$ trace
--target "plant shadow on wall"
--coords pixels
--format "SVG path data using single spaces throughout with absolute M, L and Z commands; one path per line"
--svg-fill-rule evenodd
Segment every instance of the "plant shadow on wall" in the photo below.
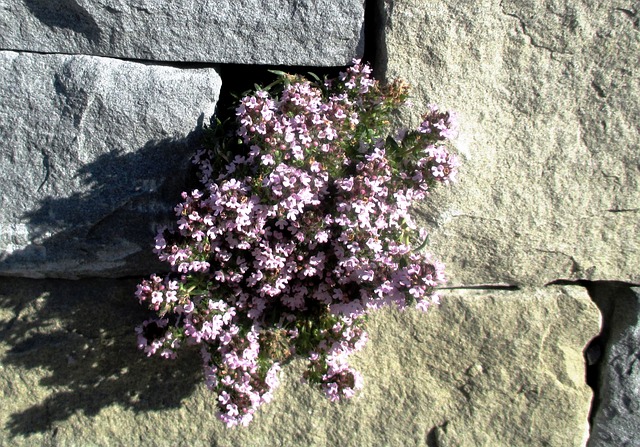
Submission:
M 18 275 L 72 278 L 83 276 L 113 277 L 147 273 L 160 265 L 151 250 L 158 225 L 170 224 L 173 219 L 173 208 L 183 190 L 189 187 L 188 177 L 193 174 L 190 159 L 199 137 L 203 116 L 197 128 L 184 138 L 153 141 L 135 151 L 125 152 L 115 150 L 99 155 L 89 163 L 77 167 L 73 173 L 66 173 L 62 167 L 68 161 L 57 153 L 46 158 L 44 179 L 41 187 L 50 182 L 52 191 L 68 190 L 72 192 L 63 196 L 53 197 L 49 195 L 27 206 L 31 209 L 22 215 L 21 222 L 28 230 L 28 240 L 22 241 L 20 248 L 0 258 L 0 270 L 7 274 L 19 271 Z
M 68 29 L 74 32 L 82 35 L 90 42 L 95 43 L 99 40 L 101 32 L 100 27 L 87 10 L 83 7 L 75 0 L 66 0 L 54 2 L 47 0 L 23 0 L 25 5 L 34 16 L 41 22 L 47 26 L 53 28 L 61 28 Z
M 152 223 L 174 224 L 173 207 L 180 201 L 180 193 L 196 186 L 190 160 L 197 148 L 204 117 L 200 116 L 195 131 L 184 138 L 153 141 L 131 153 L 112 151 L 79 168 L 75 174 L 82 180 L 85 189 L 65 197 L 45 197 L 22 218 L 29 228 L 29 239 L 37 242 L 0 259 L 4 272 L 22 271 L 33 276 L 43 264 L 56 275 L 74 276 L 74 269 L 81 269 L 84 276 L 119 276 L 125 279 L 88 278 L 79 280 L 48 279 L 40 280 L 0 277 L 0 361 L 5 368 L 5 377 L 17 385 L 12 386 L 11 406 L 4 407 L 8 419 L 4 428 L 13 436 L 55 432 L 57 424 L 79 414 L 90 417 L 113 405 L 136 412 L 145 412 L 180 407 L 202 381 L 202 362 L 197 352 L 184 352 L 175 360 L 148 358 L 137 348 L 134 328 L 149 316 L 134 295 L 140 277 L 166 269 L 152 252 L 155 230 Z M 118 245 L 123 238 L 140 244 L 145 249 L 128 255 L 123 267 L 109 270 L 88 267 L 102 248 Z M 233 115 L 225 108 L 236 102 L 229 91 L 240 92 L 250 87 L 246 66 L 222 66 L 221 75 L 228 88 L 222 92 L 218 104 L 219 112 Z M 266 71 L 268 67 L 262 73 L 263 78 L 274 77 Z M 250 77 L 256 79 L 256 70 L 251 70 Z M 320 70 L 320 75 L 336 69 Z
M 140 412 L 177 407 L 193 392 L 200 374 L 200 366 L 197 356 L 185 354 L 170 365 L 160 359 L 147 359 L 137 350 L 132 328 L 144 316 L 131 294 L 136 284 L 130 280 L 32 280 L 0 279 L 0 305 L 5 309 L 10 309 L 14 316 L 3 324 L 0 337 L 9 349 L 3 354 L 2 363 L 16 375 L 12 379 L 41 389 L 22 390 L 14 400 L 31 406 L 11 414 L 6 429 L 14 436 L 42 432 L 55 431 L 57 423 L 66 420 L 78 412 L 90 418 L 111 405 Z
M 177 407 L 193 392 L 201 374 L 198 356 L 187 353 L 170 365 L 161 359 L 148 359 L 137 349 L 134 328 L 147 315 L 133 296 L 137 280 L 121 279 L 44 280 L 0 278 L 0 354 L 6 380 L 15 383 L 9 389 L 16 394 L 10 398 L 14 405 L 5 428 L 14 436 L 40 432 L 55 432 L 56 424 L 80 412 L 89 417 L 112 405 L 139 412 Z M 101 156 L 78 170 L 89 190 L 62 198 L 45 198 L 26 217 L 36 236 L 41 237 L 40 250 L 53 257 L 67 246 L 80 243 L 64 254 L 63 261 L 80 255 L 89 260 L 93 244 L 106 245 L 124 234 L 149 246 L 133 256 L 143 264 L 144 259 L 156 260 L 151 250 L 154 232 L 151 222 L 172 219 L 172 204 L 176 202 L 182 189 L 188 186 L 189 158 L 199 132 L 195 131 L 185 138 L 151 142 L 133 153 L 112 152 Z M 2 262 L 26 268 L 33 253 L 25 250 L 12 253 Z M 55 220 L 64 230 L 47 239 L 46 232 L 52 211 L 65 218 Z M 145 180 L 155 179 L 160 186 L 151 191 L 138 188 L 137 183 Z M 178 166 L 184 166 L 184 175 L 175 175 Z

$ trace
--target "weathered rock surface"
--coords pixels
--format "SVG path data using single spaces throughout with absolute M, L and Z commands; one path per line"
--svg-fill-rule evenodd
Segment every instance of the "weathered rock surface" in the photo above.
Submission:
M 151 251 L 156 224 L 167 222 L 186 182 L 190 156 L 195 151 L 188 138 L 203 121 L 207 122 L 214 111 L 220 88 L 220 79 L 214 69 L 181 69 L 86 56 L 43 55 L 0 51 L 0 175 L 3 179 L 0 200 L 0 274 L 37 277 L 44 275 L 66 277 L 89 275 L 103 276 L 149 272 L 155 264 Z
M 543 284 L 558 279 L 604 279 L 640 282 L 640 130 L 639 11 L 637 2 L 619 0 L 603 2 L 569 0 L 561 2 L 525 0 L 458 0 L 431 2 L 420 0 L 384 0 L 381 63 L 382 71 L 388 78 L 403 77 L 415 87 L 415 120 L 429 101 L 460 112 L 461 128 L 457 143 L 463 164 L 458 184 L 434 195 L 425 217 L 431 228 L 430 247 L 446 264 L 454 284 Z
M 606 284 L 600 285 L 596 284 L 591 291 L 591 295 L 602 312 L 604 319 L 603 335 L 606 339 L 606 345 L 601 362 L 598 402 L 593 420 L 593 427 L 589 441 L 589 447 L 632 447 L 638 445 L 640 438 L 640 288 L 630 288 L 627 284 L 612 288 Z
M 599 312 L 581 288 L 551 287 L 536 291 L 449 291 L 443 294 L 443 305 L 429 313 L 386 311 L 373 315 L 368 324 L 371 341 L 353 363 L 365 376 L 365 390 L 350 403 L 332 405 L 321 393 L 300 382 L 301 362 L 284 367 L 281 386 L 270 404 L 264 406 L 248 429 L 227 429 L 215 419 L 213 397 L 202 385 L 197 351 L 174 360 L 148 359 L 136 350 L 132 327 L 145 318 L 133 297 L 134 281 L 84 280 L 80 281 L 0 279 L 0 391 L 4 400 L 0 410 L 0 444 L 16 446 L 47 445 L 75 445 L 208 446 L 380 446 L 384 445 L 517 447 L 522 446 L 577 446 L 584 445 L 591 392 L 584 382 L 583 346 L 599 331 Z
M 363 51 L 364 0 L 250 0 L 241 2 L 228 0 L 209 2 L 190 0 L 175 0 L 170 2 L 114 0 L 95 2 L 87 0 L 68 0 L 57 2 L 38 0 L 7 0 L 0 10 L 0 49 L 95 55 L 148 60 L 258 64 L 317 65 L 321 66 L 344 65 Z

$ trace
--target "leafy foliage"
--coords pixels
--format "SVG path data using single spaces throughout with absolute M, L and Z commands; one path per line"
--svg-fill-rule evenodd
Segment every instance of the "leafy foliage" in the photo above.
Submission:
M 149 354 L 173 358 L 182 344 L 200 344 L 207 386 L 216 393 L 220 418 L 229 425 L 248 424 L 259 406 L 272 398 L 280 365 L 296 355 L 309 358 L 306 380 L 319 386 L 333 402 L 351 397 L 362 387 L 362 376 L 347 363 L 350 354 L 362 348 L 368 339 L 363 324 L 367 313 L 386 305 L 415 306 L 424 310 L 439 301 L 434 289 L 444 282 L 443 265 L 410 245 L 426 246 L 426 236 L 418 232 L 409 212 L 412 203 L 423 199 L 432 187 L 453 181 L 458 163 L 446 145 L 456 128 L 455 115 L 431 106 L 419 128 L 390 135 L 389 114 L 406 103 L 409 88 L 400 81 L 382 85 L 371 77 L 371 68 L 357 60 L 336 79 L 327 80 L 277 73 L 279 79 L 265 88 L 258 87 L 240 99 L 234 123 L 219 123 L 210 131 L 210 141 L 193 159 L 199 167 L 202 189 L 183 193 L 183 201 L 176 207 L 177 227 L 157 234 L 155 250 L 161 260 L 169 263 L 173 272 L 164 278 L 154 275 L 140 284 L 135 295 L 157 315 L 137 328 L 139 347 Z

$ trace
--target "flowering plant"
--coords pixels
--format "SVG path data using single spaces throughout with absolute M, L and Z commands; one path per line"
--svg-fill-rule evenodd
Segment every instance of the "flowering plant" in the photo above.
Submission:
M 363 319 L 370 311 L 391 304 L 403 308 L 412 305 L 424 311 L 439 300 L 434 287 L 444 282 L 443 265 L 420 251 L 426 236 L 418 231 L 409 213 L 411 204 L 422 199 L 432 187 L 453 181 L 458 161 L 448 150 L 447 141 L 456 130 L 455 115 L 431 105 L 418 129 L 387 137 L 390 114 L 407 101 L 408 87 L 400 81 L 384 85 L 372 78 L 370 67 L 357 60 L 336 79 L 323 81 L 285 74 L 268 88 L 260 88 L 240 100 L 233 133 L 219 132 L 214 144 L 196 153 L 202 188 L 181 195 L 183 200 L 176 208 L 177 229 L 160 231 L 155 240 L 155 253 L 171 266 L 172 273 L 164 277 L 153 275 L 139 284 L 135 295 L 157 315 L 137 328 L 139 347 L 149 354 L 173 359 L 182 344 L 200 345 L 206 385 L 217 394 L 218 415 L 228 426 L 249 424 L 257 408 L 272 398 L 280 365 L 295 355 L 308 357 L 307 381 L 318 385 L 332 401 L 351 398 L 362 385 L 362 376 L 347 363 L 350 354 L 362 348 L 367 340 Z

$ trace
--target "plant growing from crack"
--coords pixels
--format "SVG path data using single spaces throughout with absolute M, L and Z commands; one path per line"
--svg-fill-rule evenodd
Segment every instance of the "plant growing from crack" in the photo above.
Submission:
M 372 78 L 370 67 L 357 60 L 335 79 L 323 80 L 279 73 L 279 79 L 267 88 L 259 88 L 240 99 L 234 123 L 216 126 L 211 144 L 197 152 L 193 161 L 198 165 L 202 187 L 182 195 L 183 201 L 176 206 L 177 228 L 160 231 L 155 240 L 155 253 L 171 266 L 172 273 L 164 277 L 153 275 L 139 284 L 135 295 L 156 314 L 137 328 L 138 345 L 145 353 L 174 359 L 179 348 L 184 345 L 200 345 L 206 384 L 216 395 L 219 417 L 228 425 L 247 425 L 260 405 L 271 400 L 281 365 L 297 355 L 308 358 L 307 381 L 320 387 L 332 401 L 351 398 L 364 383 L 360 373 L 348 365 L 349 355 L 365 346 L 367 338 L 363 323 L 367 314 L 385 305 L 413 306 L 425 311 L 439 301 L 435 288 L 444 282 L 443 265 L 420 251 L 427 242 L 408 213 L 412 204 L 425 198 L 430 188 L 453 181 L 458 163 L 447 147 L 456 127 L 455 115 L 431 105 L 418 129 L 389 135 L 391 113 L 406 103 L 409 88 L 400 81 L 384 85 Z

